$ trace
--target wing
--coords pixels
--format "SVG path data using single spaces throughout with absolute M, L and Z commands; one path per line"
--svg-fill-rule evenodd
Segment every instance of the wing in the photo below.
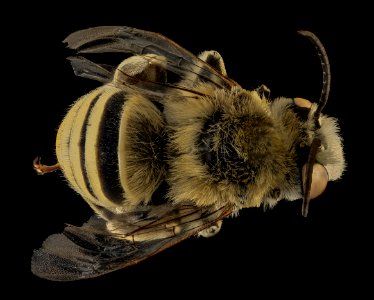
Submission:
M 114 233 L 110 233 L 106 228 L 106 222 L 94 216 L 81 227 L 67 226 L 62 234 L 54 234 L 47 238 L 40 249 L 34 251 L 31 264 L 31 269 L 34 274 L 43 278 L 56 281 L 69 281 L 89 278 L 99 276 L 137 263 L 199 232 L 232 213 L 232 208 L 224 207 L 216 210 L 202 209 L 187 205 L 176 207 L 164 204 L 156 207 L 146 206 L 130 213 L 121 215 L 114 218 L 113 223 L 118 230 Z
M 110 66 L 97 64 L 83 57 L 79 56 L 68 57 L 74 71 L 75 75 L 90 79 L 96 80 L 104 83 L 108 83 L 112 81 L 114 72 L 114 67 Z
M 197 78 L 201 81 L 211 83 L 219 88 L 230 89 L 238 85 L 235 81 L 221 74 L 207 63 L 200 59 L 174 42 L 160 34 L 141 30 L 129 27 L 109 26 L 101 26 L 74 32 L 63 41 L 67 43 L 69 48 L 76 50 L 80 53 L 93 53 L 116 52 L 131 53 L 136 55 L 151 54 L 156 54 L 166 58 L 165 69 L 183 79 L 180 83 L 179 87 L 184 88 L 190 88 L 192 84 L 188 82 Z M 86 72 L 82 72 L 81 64 L 79 67 L 81 76 Z M 87 64 L 89 73 L 91 72 L 90 68 L 92 65 Z M 73 68 L 78 67 L 73 65 Z

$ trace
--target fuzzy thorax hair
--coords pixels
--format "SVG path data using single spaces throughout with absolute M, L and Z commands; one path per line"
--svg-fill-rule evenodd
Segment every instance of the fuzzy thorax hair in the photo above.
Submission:
M 283 181 L 292 163 L 290 148 L 285 141 L 284 134 L 278 121 L 272 117 L 268 102 L 260 97 L 256 91 L 247 91 L 237 87 L 231 91 L 219 90 L 212 88 L 208 85 L 202 85 L 197 89 L 206 96 L 196 99 L 186 98 L 182 101 L 177 101 L 166 103 L 165 112 L 170 133 L 170 142 L 168 153 L 170 170 L 168 178 L 171 187 L 169 195 L 174 202 L 193 201 L 196 205 L 207 206 L 214 205 L 218 206 L 231 203 L 239 207 L 259 206 L 263 198 Z

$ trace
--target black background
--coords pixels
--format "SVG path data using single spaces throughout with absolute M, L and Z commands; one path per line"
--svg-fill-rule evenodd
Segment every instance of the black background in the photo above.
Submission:
M 190 295 L 199 287 L 214 297 L 226 289 L 234 295 L 244 295 L 251 297 L 258 292 L 266 294 L 272 291 L 300 292 L 307 295 L 327 288 L 333 292 L 360 292 L 365 285 L 364 271 L 371 271 L 372 261 L 368 244 L 372 236 L 369 205 L 373 197 L 362 170 L 371 170 L 367 147 L 372 128 L 368 114 L 371 92 L 362 70 L 369 69 L 365 30 L 370 22 L 364 16 L 365 8 L 338 6 L 331 10 L 315 4 L 291 5 L 256 5 L 249 3 L 247 7 L 226 2 L 224 8 L 216 4 L 212 7 L 177 2 L 167 5 L 156 3 L 124 3 L 120 5 L 109 3 L 91 4 L 83 8 L 60 4 L 21 6 L 27 16 L 17 16 L 7 31 L 11 35 L 6 48 L 17 58 L 12 60 L 10 104 L 17 105 L 8 110 L 11 117 L 4 130 L 11 133 L 5 150 L 10 152 L 4 160 L 13 164 L 5 172 L 9 180 L 4 189 L 12 191 L 11 209 L 3 214 L 11 233 L 5 248 L 4 265 L 9 266 L 8 277 L 10 283 L 21 283 L 32 295 L 51 296 L 64 292 L 83 291 L 88 295 L 103 291 L 116 293 L 123 290 L 124 297 L 133 294 L 156 297 Z M 136 265 L 95 279 L 66 283 L 51 282 L 35 277 L 30 271 L 30 260 L 33 249 L 39 248 L 48 235 L 62 231 L 65 223 L 79 225 L 88 219 L 91 213 L 85 202 L 69 188 L 59 172 L 37 177 L 32 168 L 32 159 L 39 154 L 45 163 L 54 163 L 54 146 L 56 130 L 68 108 L 78 97 L 96 87 L 98 83 L 75 77 L 65 57 L 72 54 L 61 42 L 72 31 L 100 25 L 124 25 L 162 33 L 193 53 L 213 49 L 219 51 L 224 58 L 228 74 L 245 88 L 252 89 L 263 83 L 271 89 L 271 96 L 303 97 L 314 101 L 319 98 L 322 75 L 319 60 L 314 48 L 308 40 L 295 33 L 301 29 L 313 31 L 324 44 L 330 59 L 332 74 L 331 98 L 324 112 L 340 119 L 348 167 L 341 181 L 330 183 L 325 194 L 312 202 L 308 219 L 301 218 L 301 201 L 281 202 L 271 211 L 263 212 L 263 208 L 242 210 L 239 217 L 227 219 L 220 233 L 211 239 L 192 238 Z M 178 292 L 172 292 L 172 287 L 176 287 Z

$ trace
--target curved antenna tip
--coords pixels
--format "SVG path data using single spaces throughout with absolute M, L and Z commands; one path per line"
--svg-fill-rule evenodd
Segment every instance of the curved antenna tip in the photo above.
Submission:
M 305 30 L 298 30 L 297 33 L 304 36 L 315 36 L 312 32 Z

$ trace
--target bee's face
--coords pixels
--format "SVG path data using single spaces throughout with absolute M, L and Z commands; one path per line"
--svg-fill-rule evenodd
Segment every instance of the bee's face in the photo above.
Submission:
M 340 133 L 339 125 L 337 119 L 326 115 L 321 115 L 318 121 L 320 128 L 315 129 L 315 133 L 309 132 L 310 135 L 318 136 L 321 140 L 321 145 L 318 150 L 316 158 L 317 161 L 326 168 L 328 175 L 329 181 L 333 181 L 340 178 L 345 168 L 345 163 L 342 140 Z M 300 98 L 295 98 L 294 102 L 296 106 L 309 110 L 308 118 L 306 121 L 306 127 L 310 129 L 316 126 L 313 124 L 314 114 L 317 108 L 317 105 L 312 103 L 308 100 Z
M 318 150 L 316 159 L 320 163 L 326 168 L 330 181 L 336 180 L 340 178 L 345 168 L 345 161 L 344 157 L 342 139 L 339 133 L 339 128 L 337 119 L 328 116 L 322 115 L 320 120 L 321 128 L 317 130 L 317 134 L 321 139 L 321 147 L 319 152 Z
M 312 176 L 312 184 L 310 194 L 310 199 L 317 197 L 325 190 L 328 181 L 336 180 L 340 178 L 345 168 L 345 163 L 342 142 L 339 132 L 339 127 L 336 119 L 322 114 L 319 119 L 320 128 L 316 128 L 314 116 L 316 111 L 317 105 L 305 99 L 299 98 L 292 99 L 280 98 L 274 101 L 271 105 L 271 111 L 274 116 L 279 117 L 287 122 L 287 134 L 283 141 L 288 141 L 289 144 L 296 143 L 297 152 L 297 166 L 288 170 L 291 171 L 281 183 L 278 188 L 272 190 L 264 199 L 264 205 L 267 207 L 273 207 L 279 201 L 283 199 L 292 200 L 296 200 L 302 198 L 304 192 L 303 181 L 306 176 L 306 167 L 313 140 L 317 137 L 321 140 L 321 145 L 316 149 L 315 160 L 315 165 L 312 169 L 310 176 Z M 297 137 L 293 128 L 303 128 L 295 131 L 302 134 Z M 290 107 L 293 114 L 286 114 L 285 111 Z

